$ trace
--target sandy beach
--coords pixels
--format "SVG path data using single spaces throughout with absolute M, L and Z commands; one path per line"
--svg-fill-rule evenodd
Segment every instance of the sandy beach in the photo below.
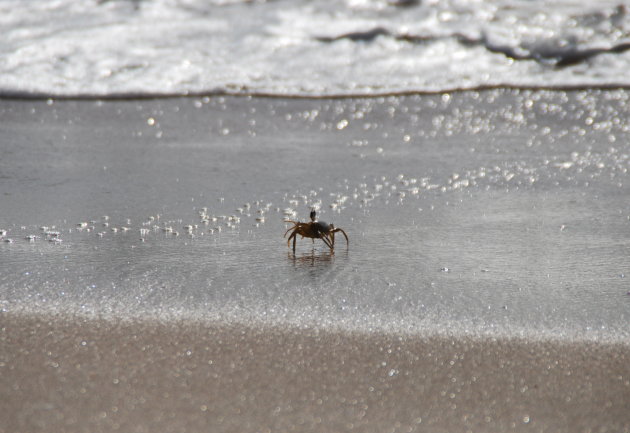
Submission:
M 221 96 L 138 100 L 0 100 L 0 230 L 0 432 L 86 431 L 175 432 L 398 431 L 463 432 L 471 431 L 630 432 L 630 298 L 628 289 L 630 238 L 628 94 L 624 90 L 547 91 L 501 89 L 482 92 L 368 98 L 294 99 Z M 295 255 L 285 243 L 286 219 L 305 221 L 314 205 L 320 218 L 346 230 L 351 243 L 338 238 L 334 253 L 322 243 L 299 238 Z
M 74 431 L 185 432 L 354 431 L 516 432 L 629 431 L 630 417 L 627 404 L 630 398 L 630 353 L 627 345 L 529 341 L 525 339 L 411 338 L 377 333 L 363 334 L 304 329 L 253 328 L 183 322 L 157 323 L 67 319 L 4 315 L 0 340 L 2 371 L 0 380 L 2 432 Z

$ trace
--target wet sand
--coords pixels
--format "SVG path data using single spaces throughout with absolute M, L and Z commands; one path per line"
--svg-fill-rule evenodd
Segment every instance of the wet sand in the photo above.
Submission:
M 134 101 L 0 101 L 0 227 L 3 231 L 0 252 L 0 431 L 239 431 L 485 431 L 630 431 L 630 298 L 628 290 L 630 243 L 630 133 L 628 95 L 624 91 L 541 92 L 511 90 L 348 100 L 287 100 L 268 98 L 192 98 Z M 286 247 L 284 217 L 305 220 L 312 205 L 319 205 L 319 217 L 347 230 L 351 244 L 339 243 L 333 255 L 323 244 L 299 239 L 296 254 Z
M 377 333 L 368 334 L 336 332 L 330 330 L 262 328 L 183 322 L 160 323 L 49 318 L 4 314 L 0 339 L 0 416 L 3 432 L 85 431 L 170 432 L 362 431 L 501 432 L 511 431 L 562 432 L 589 431 L 630 432 L 630 351 L 627 345 L 507 339 L 428 337 L 406 337 Z

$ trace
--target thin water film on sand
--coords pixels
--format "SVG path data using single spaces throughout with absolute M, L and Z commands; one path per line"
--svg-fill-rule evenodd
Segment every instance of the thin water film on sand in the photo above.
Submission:
M 3 175 L 1 256 L 9 271 L 0 276 L 3 310 L 47 310 L 91 315 L 189 317 L 253 323 L 257 322 L 414 332 L 445 332 L 459 334 L 526 335 L 627 340 L 628 303 L 627 266 L 630 206 L 627 201 L 628 152 L 627 95 L 624 91 L 547 92 L 506 90 L 422 96 L 340 100 L 287 100 L 244 98 L 207 98 L 160 101 L 15 103 L 5 105 L 7 149 L 1 165 Z M 300 240 L 293 255 L 282 236 L 290 226 L 285 220 L 308 221 L 311 207 L 326 222 L 346 230 L 351 245 L 337 244 L 333 254 L 325 244 Z M 108 126 L 114 121 L 121 126 L 115 132 Z

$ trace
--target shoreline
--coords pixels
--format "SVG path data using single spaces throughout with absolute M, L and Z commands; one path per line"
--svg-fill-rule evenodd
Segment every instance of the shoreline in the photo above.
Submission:
M 267 318 L 260 312 L 247 315 L 240 311 L 236 314 L 220 313 L 209 311 L 204 315 L 201 311 L 181 310 L 165 312 L 161 311 L 143 311 L 135 314 L 119 311 L 82 311 L 78 306 L 65 310 L 53 305 L 49 310 L 39 306 L 31 310 L 21 307 L 15 310 L 5 310 L 0 315 L 0 324 L 3 318 L 20 321 L 50 321 L 68 324 L 77 322 L 90 324 L 100 322 L 109 326 L 117 325 L 150 327 L 171 326 L 192 326 L 222 329 L 235 329 L 256 330 L 273 334 L 283 332 L 313 336 L 322 333 L 338 334 L 360 339 L 375 337 L 384 338 L 398 338 L 407 340 L 448 339 L 483 343 L 492 342 L 513 342 L 520 345 L 535 344 L 545 344 L 563 346 L 581 345 L 614 348 L 630 351 L 630 340 L 624 335 L 591 332 L 587 336 L 577 330 L 568 330 L 526 327 L 519 329 L 513 328 L 501 330 L 491 329 L 481 329 L 479 325 L 470 324 L 471 330 L 466 330 L 456 324 L 447 325 L 441 322 L 430 328 L 420 326 L 423 322 L 412 328 L 408 323 L 397 323 L 394 319 L 377 323 L 362 323 L 351 321 L 341 322 L 332 317 L 318 322 L 311 319 L 281 318 L 273 316 Z
M 550 345 L 560 347 L 585 347 L 591 349 L 599 348 L 612 351 L 627 351 L 630 356 L 630 340 L 620 339 L 613 340 L 598 338 L 577 339 L 573 337 L 564 337 L 553 334 L 532 334 L 525 336 L 514 333 L 498 334 L 460 333 L 447 329 L 442 332 L 432 330 L 424 332 L 392 328 L 375 327 L 369 330 L 357 327 L 346 327 L 340 324 L 329 325 L 272 321 L 268 322 L 252 320 L 236 320 L 230 317 L 218 318 L 201 318 L 197 316 L 189 318 L 178 315 L 153 316 L 148 314 L 134 316 L 97 314 L 65 313 L 41 310 L 26 312 L 0 312 L 0 327 L 4 321 L 12 322 L 39 323 L 38 327 L 48 324 L 55 326 L 72 326 L 79 324 L 98 328 L 102 327 L 111 328 L 119 327 L 160 328 L 180 327 L 217 329 L 225 332 L 238 331 L 257 334 L 278 335 L 282 334 L 301 335 L 307 338 L 314 338 L 324 335 L 336 335 L 350 339 L 389 339 L 401 341 L 440 340 L 451 340 L 466 343 L 493 344 L 515 344 L 520 346 L 535 345 Z
M 294 93 L 284 94 L 261 91 L 235 90 L 236 91 L 224 90 L 193 91 L 178 93 L 154 93 L 134 92 L 102 94 L 89 94 L 61 95 L 52 93 L 9 91 L 0 92 L 0 100 L 13 101 L 44 101 L 48 100 L 65 101 L 102 101 L 121 102 L 170 100 L 186 98 L 219 97 L 252 98 L 279 100 L 300 100 L 309 101 L 357 99 L 364 100 L 387 97 L 434 96 L 449 93 L 461 94 L 472 92 L 486 92 L 502 90 L 509 91 L 553 92 L 610 91 L 630 91 L 630 85 L 619 83 L 592 85 L 585 84 L 569 85 L 543 86 L 514 85 L 504 84 L 446 88 L 442 89 L 406 90 L 383 92 L 361 93 L 338 93 L 315 95 Z

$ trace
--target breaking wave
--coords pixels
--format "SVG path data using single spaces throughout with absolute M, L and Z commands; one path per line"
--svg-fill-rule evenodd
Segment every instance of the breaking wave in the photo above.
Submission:
M 596 5 L 566 0 L 551 4 L 541 1 L 497 0 L 493 1 L 335 0 L 298 1 L 104 0 L 77 2 L 70 0 L 25 2 L 9 0 L 0 3 L 0 29 L 5 36 L 0 43 L 0 96 L 20 98 L 142 98 L 189 95 L 238 94 L 295 97 L 368 96 L 390 94 L 434 92 L 501 87 L 538 88 L 630 87 L 630 17 L 625 4 L 603 1 Z

